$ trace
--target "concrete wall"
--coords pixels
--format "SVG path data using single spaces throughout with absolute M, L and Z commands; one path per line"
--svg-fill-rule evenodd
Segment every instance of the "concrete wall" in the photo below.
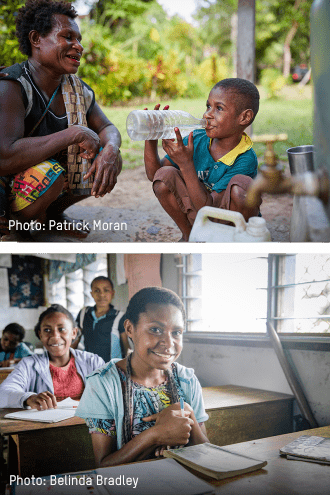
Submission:
M 195 344 L 186 342 L 180 360 L 185 366 L 192 367 L 201 382 L 202 386 L 211 386 L 231 384 L 284 393 L 292 393 L 274 351 L 269 348 L 206 344 Z M 330 353 L 321 351 L 295 350 L 291 349 L 288 353 L 302 385 L 308 401 L 316 419 L 320 426 L 330 424 Z

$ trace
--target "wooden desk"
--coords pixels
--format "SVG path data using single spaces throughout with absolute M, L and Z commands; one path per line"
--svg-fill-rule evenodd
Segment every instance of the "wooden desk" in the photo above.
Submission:
M 202 388 L 206 412 L 209 414 L 209 419 L 206 423 L 208 437 L 211 443 L 221 446 L 233 444 L 240 442 L 292 432 L 293 428 L 293 405 L 294 397 L 291 395 L 232 385 L 227 386 L 207 387 Z
M 8 466 L 9 474 L 17 474 L 22 477 L 37 476 L 44 476 L 56 473 L 94 469 L 95 465 L 91 439 L 85 421 L 77 417 L 72 418 L 56 423 L 43 423 L 9 419 L 5 419 L 3 416 L 18 409 L 0 409 L 0 435 L 9 436 Z
M 279 449 L 301 435 L 313 435 L 330 437 L 330 426 L 325 427 L 246 442 L 225 447 L 230 451 L 269 462 L 266 467 L 260 470 L 238 476 L 217 481 L 189 469 L 197 476 L 204 479 L 213 485 L 215 495 L 226 495 L 330 495 L 330 466 L 310 462 L 298 461 L 291 461 L 279 456 Z M 105 486 L 109 493 L 119 493 L 115 488 Z M 176 492 L 180 494 L 180 484 Z M 141 462 L 159 462 L 154 460 Z M 163 491 L 160 495 L 167 495 Z M 134 489 L 128 492 L 133 493 Z
M 298 461 L 291 461 L 279 456 L 279 449 L 302 435 L 312 435 L 330 437 L 330 426 L 319 428 L 251 441 L 229 446 L 227 450 L 269 462 L 266 467 L 258 471 L 219 481 L 212 481 L 216 494 L 227 495 L 330 495 L 330 466 L 310 462 Z

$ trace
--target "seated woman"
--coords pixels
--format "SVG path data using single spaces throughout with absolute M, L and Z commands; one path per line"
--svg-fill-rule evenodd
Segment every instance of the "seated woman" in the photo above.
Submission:
M 75 400 L 79 400 L 85 387 L 86 375 L 97 369 L 104 364 L 103 359 L 94 354 L 70 348 L 72 340 L 76 337 L 77 331 L 74 319 L 70 312 L 60 305 L 55 304 L 46 309 L 40 316 L 34 331 L 46 350 L 42 355 L 36 354 L 23 358 L 17 365 L 10 375 L 6 378 L 0 386 L 0 408 L 24 408 L 28 406 L 35 409 L 41 410 L 57 407 L 57 402 L 69 397 Z
M 23 222 L 39 221 L 46 231 L 52 227 L 58 233 L 87 237 L 89 231 L 82 222 L 74 221 L 62 214 L 67 207 L 91 195 L 98 197 L 110 192 L 114 187 L 122 165 L 119 149 L 121 142 L 120 132 L 107 118 L 96 102 L 93 90 L 75 75 L 79 67 L 83 51 L 79 28 L 75 20 L 77 13 L 70 3 L 50 0 L 29 0 L 18 12 L 16 23 L 20 49 L 29 59 L 5 69 L 6 76 L 0 78 L 0 113 L 1 117 L 0 138 L 0 188 L 5 189 L 9 204 L 10 216 L 22 236 L 26 232 L 18 227 Z M 8 221 L 2 221 L 2 233 L 8 232 Z M 68 171 L 68 180 L 64 179 Z
M 19 362 L 23 357 L 33 354 L 31 350 L 22 342 L 24 338 L 25 334 L 25 330 L 22 326 L 17 323 L 12 323 L 7 325 L 4 329 L 2 333 L 0 344 L 0 367 L 8 367 Z
M 185 323 L 185 311 L 181 300 L 173 291 L 156 287 L 150 287 L 141 290 L 133 296 L 129 303 L 126 314 L 125 329 L 133 350 L 124 360 L 114 359 L 88 377 L 85 391 L 80 401 L 76 414 L 85 419 L 92 435 L 93 448 L 97 466 L 108 466 L 131 462 L 159 455 L 166 446 L 172 446 L 203 443 L 208 441 L 204 424 L 208 417 L 204 408 L 201 387 L 192 369 L 186 368 L 175 361 L 182 351 L 182 339 Z M 181 414 L 179 399 L 184 399 L 184 418 Z

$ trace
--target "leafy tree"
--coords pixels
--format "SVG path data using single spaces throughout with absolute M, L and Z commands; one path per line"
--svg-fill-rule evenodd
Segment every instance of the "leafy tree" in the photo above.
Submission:
M 259 67 L 264 67 L 268 65 L 272 65 L 282 69 L 284 77 L 289 76 L 291 64 L 297 64 L 302 61 L 308 63 L 310 56 L 310 36 L 309 13 L 313 0 L 287 0 L 285 3 L 280 0 L 259 0 L 256 4 L 256 56 Z
M 15 21 L 18 9 L 23 6 L 25 2 L 21 0 L 11 0 L 11 2 L 4 2 L 1 0 L 0 5 L 0 65 L 4 65 L 9 66 L 14 64 L 14 63 L 23 61 L 26 57 L 19 52 L 19 46 L 18 41 L 15 35 L 16 28 Z
M 124 27 L 127 28 L 134 19 L 135 18 L 141 16 L 148 8 L 150 3 L 156 2 L 153 0 L 98 0 L 92 9 L 90 15 L 97 23 L 110 28 L 112 32 L 117 32 Z
M 226 55 L 230 58 L 232 47 L 232 43 L 233 21 L 237 11 L 237 0 L 218 0 L 215 2 L 211 0 L 199 0 L 198 10 L 194 17 L 199 23 L 198 33 L 204 45 L 214 47 L 219 55 Z

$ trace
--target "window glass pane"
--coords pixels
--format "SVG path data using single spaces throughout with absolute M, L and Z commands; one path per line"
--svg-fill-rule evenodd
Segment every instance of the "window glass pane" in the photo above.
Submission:
M 267 255 L 241 254 L 203 254 L 201 255 L 190 255 L 189 259 L 198 256 L 202 258 L 201 277 L 195 277 L 191 276 L 192 268 L 200 270 L 200 266 L 195 262 L 190 261 L 189 280 L 187 284 L 187 301 L 188 319 L 203 319 L 192 322 L 188 325 L 188 330 L 194 331 L 238 333 L 253 333 L 266 331 L 265 321 L 267 312 Z M 201 296 L 201 299 L 193 299 Z M 201 282 L 201 293 L 199 286 Z
M 284 332 L 305 333 L 330 333 L 330 255 L 326 254 L 298 254 L 294 256 L 287 256 L 282 261 L 286 268 L 279 282 L 287 287 L 278 289 L 280 305 L 278 315 L 284 320 L 279 320 L 278 327 L 278 331 Z M 291 300 L 290 308 L 285 301 Z

